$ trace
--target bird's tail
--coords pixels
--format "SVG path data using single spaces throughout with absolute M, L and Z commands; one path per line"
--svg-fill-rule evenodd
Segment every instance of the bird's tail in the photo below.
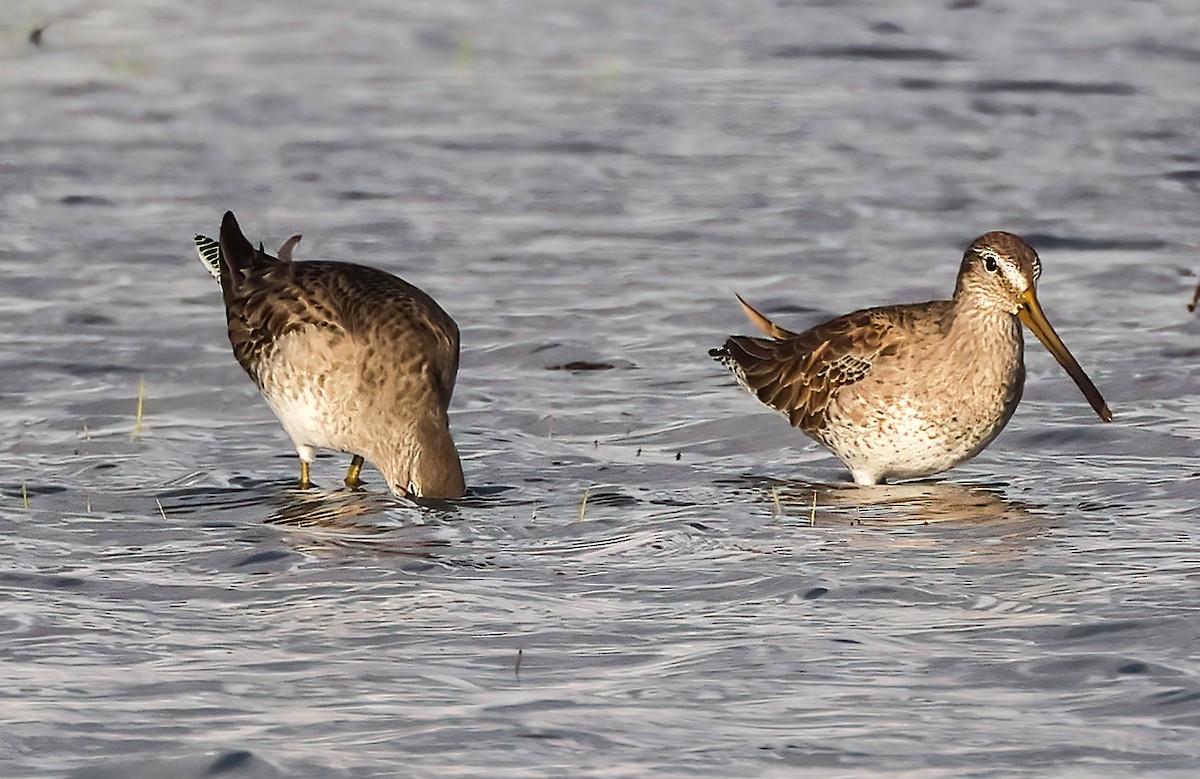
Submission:
M 219 282 L 221 277 L 221 251 L 219 242 L 205 235 L 197 234 L 193 238 L 200 261 L 207 271 Z M 292 236 L 282 244 L 275 259 L 284 262 L 290 262 L 293 249 L 301 241 L 301 236 L 297 234 Z M 266 258 L 270 256 L 263 254 L 263 248 L 261 244 L 258 251 Z
M 763 364 L 773 362 L 778 348 L 775 342 L 797 336 L 796 333 L 779 326 L 752 306 L 739 295 L 734 294 L 750 322 L 770 338 L 765 339 L 743 336 L 730 336 L 722 347 L 712 349 L 708 352 L 709 356 L 725 366 L 743 387 L 754 394 L 758 394 L 759 388 L 755 374 L 761 371 Z
M 237 279 L 243 277 L 246 272 L 267 257 L 263 251 L 255 249 L 242 232 L 234 215 L 230 210 L 224 215 L 220 231 L 219 250 L 221 279 L 223 288 L 229 288 L 227 274 Z
M 201 262 L 212 276 L 219 282 L 220 278 L 220 246 L 217 240 L 198 234 L 194 238 L 197 252 Z

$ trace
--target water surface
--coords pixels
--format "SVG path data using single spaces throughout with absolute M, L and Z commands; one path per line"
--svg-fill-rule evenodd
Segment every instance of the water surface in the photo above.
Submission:
M 1200 181 L 1200 15 L 1190 2 L 953 2 L 895 7 L 865 2 L 353 2 L 14 2 L 0 16 L 0 599 L 0 774 L 13 777 L 304 776 L 1192 776 L 1200 765 L 1200 554 L 1197 550 L 1200 324 L 1185 308 L 1196 282 Z M 1026 397 L 1005 433 L 977 459 L 928 483 L 856 490 L 839 464 L 740 391 L 704 353 L 730 332 L 747 332 L 734 289 L 794 330 L 861 306 L 949 295 L 962 247 L 988 228 L 1024 233 L 1042 253 L 1041 303 L 1107 398 L 1117 421 L 1102 425 L 1052 358 L 1032 342 Z M 457 506 L 423 509 L 387 496 L 373 470 L 365 494 L 338 489 L 345 457 L 319 458 L 310 494 L 292 490 L 297 465 L 284 434 L 228 352 L 218 291 L 192 254 L 191 235 L 215 232 L 226 208 L 270 248 L 299 231 L 298 258 L 350 258 L 399 273 L 436 296 L 462 325 L 464 350 L 453 421 L 473 494 Z M 145 380 L 144 425 L 133 435 L 139 382 Z M 48 21 L 39 47 L 25 37 Z

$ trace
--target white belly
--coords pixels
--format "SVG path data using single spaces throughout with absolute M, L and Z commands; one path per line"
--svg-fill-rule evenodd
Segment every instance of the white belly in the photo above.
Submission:
M 973 398 L 956 399 L 947 403 L 924 404 L 901 398 L 872 414 L 856 416 L 856 421 L 845 420 L 825 431 L 821 441 L 847 465 L 856 483 L 873 484 L 885 479 L 908 479 L 924 477 L 950 469 L 973 457 L 997 436 L 1013 413 L 1020 395 L 1019 387 L 1014 396 L 1003 393 L 992 394 L 995 403 L 972 403 Z
M 356 420 L 361 416 L 361 398 L 357 385 L 357 370 L 344 354 L 338 354 L 309 330 L 287 335 L 277 341 L 274 353 L 260 368 L 259 376 L 262 394 L 288 434 L 302 459 L 311 463 L 315 447 L 356 453 L 353 431 Z

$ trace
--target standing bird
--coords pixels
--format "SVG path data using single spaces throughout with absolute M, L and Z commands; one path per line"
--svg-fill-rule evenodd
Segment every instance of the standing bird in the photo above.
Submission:
M 1021 398 L 1025 375 L 1021 323 L 1027 325 L 1074 380 L 1102 421 L 1113 419 L 1102 396 L 1062 342 L 1043 313 L 1036 297 L 1036 282 L 1042 269 L 1035 250 L 1017 235 L 996 231 L 979 236 L 965 251 L 952 299 L 865 309 L 832 320 L 799 334 L 778 326 L 737 296 L 749 318 L 768 338 L 733 336 L 709 354 L 731 370 L 740 384 L 834 454 L 847 466 L 856 484 L 871 485 L 886 479 L 917 479 L 949 469 L 976 455 L 1002 431 Z
M 320 261 L 291 262 L 291 253 L 300 236 L 287 240 L 276 258 L 254 248 L 242 233 L 232 212 L 225 212 L 218 242 L 197 234 L 195 240 L 200 258 L 221 283 L 233 355 L 255 383 L 291 438 L 300 458 L 300 487 L 310 487 L 309 474 L 315 448 L 327 448 L 354 454 L 344 483 L 357 487 L 364 458 L 379 468 L 393 494 L 425 498 L 458 498 L 466 492 L 463 471 L 449 428 L 447 411 L 455 385 L 460 349 L 458 325 L 428 294 L 389 273 L 357 264 Z

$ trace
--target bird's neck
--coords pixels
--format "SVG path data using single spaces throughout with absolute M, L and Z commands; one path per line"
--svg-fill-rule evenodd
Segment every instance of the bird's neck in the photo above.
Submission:
M 1013 314 L 997 306 L 981 305 L 956 305 L 950 325 L 948 342 L 976 354 L 987 354 L 985 362 L 998 366 L 1005 366 L 1001 370 L 1007 370 L 1008 366 L 1021 362 L 1023 355 L 1023 336 L 1019 319 Z

